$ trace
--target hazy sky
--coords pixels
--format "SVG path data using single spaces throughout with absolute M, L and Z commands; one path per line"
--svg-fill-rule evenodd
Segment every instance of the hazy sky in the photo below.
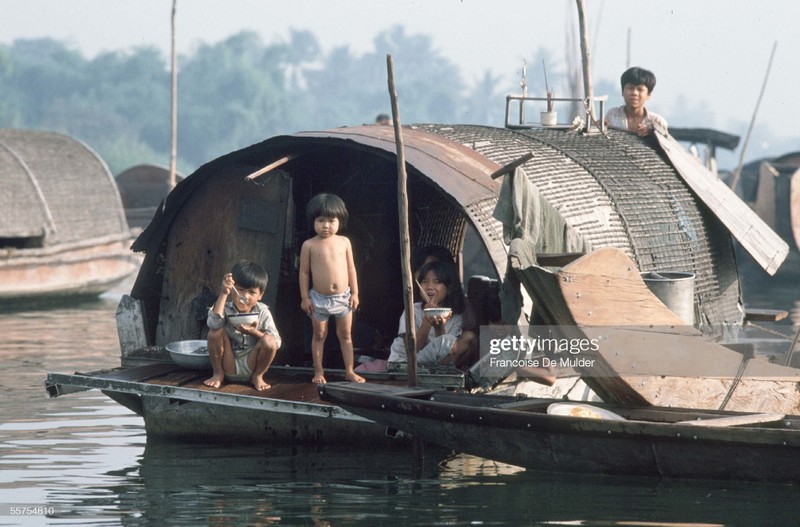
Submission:
M 629 30 L 631 62 L 655 71 L 659 81 L 648 108 L 664 115 L 674 126 L 699 125 L 669 119 L 682 106 L 714 119 L 703 125 L 744 135 L 757 101 L 774 41 L 779 43 L 747 158 L 754 158 L 769 145 L 770 137 L 800 150 L 800 104 L 796 95 L 800 82 L 800 0 L 587 0 L 594 78 L 617 79 L 626 66 Z M 355 54 L 373 50 L 373 36 L 399 23 L 405 26 L 407 34 L 430 34 L 437 50 L 460 67 L 468 84 L 481 77 L 487 69 L 505 78 L 508 88 L 518 88 L 521 61 L 543 46 L 552 50 L 554 57 L 564 61 L 567 31 L 577 21 L 575 0 L 178 0 L 178 50 L 186 53 L 200 42 L 215 43 L 244 29 L 259 31 L 265 43 L 287 39 L 290 28 L 312 30 L 325 50 L 346 44 Z M 171 0 L 0 0 L 0 43 L 7 44 L 18 38 L 50 37 L 64 41 L 92 57 L 100 51 L 126 49 L 141 45 L 156 45 L 169 53 Z M 541 74 L 539 68 L 529 64 L 528 76 Z M 559 86 L 563 79 L 550 78 L 550 83 Z M 498 113 L 503 111 L 503 100 L 498 102 Z

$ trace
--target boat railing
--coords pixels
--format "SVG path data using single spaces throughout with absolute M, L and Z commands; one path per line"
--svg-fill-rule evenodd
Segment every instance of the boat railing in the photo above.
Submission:
M 506 99 L 505 118 L 505 127 L 511 129 L 522 129 L 539 128 L 562 129 L 576 128 L 575 118 L 570 111 L 571 118 L 569 122 L 562 122 L 550 125 L 545 124 L 541 121 L 530 121 L 526 119 L 526 108 L 533 105 L 529 103 L 545 103 L 545 106 L 550 100 L 554 103 L 573 103 L 583 107 L 584 113 L 581 117 L 586 133 L 604 133 L 606 129 L 605 120 L 605 106 L 608 99 L 608 95 L 579 98 L 561 97 L 563 98 L 532 97 L 517 95 L 507 95 Z M 512 112 L 512 107 L 514 103 L 518 104 L 518 114 L 517 119 L 513 119 Z M 597 105 L 598 112 L 594 110 Z M 540 112 L 543 114 L 548 112 Z

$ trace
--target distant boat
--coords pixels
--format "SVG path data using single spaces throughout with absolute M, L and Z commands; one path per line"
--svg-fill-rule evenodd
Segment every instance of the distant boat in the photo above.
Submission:
M 150 222 L 159 206 L 171 189 L 169 183 L 169 169 L 164 167 L 150 164 L 139 164 L 131 167 L 118 174 L 115 179 L 120 193 L 128 224 L 133 228 L 145 228 Z M 176 175 L 176 182 L 180 182 L 184 176 Z
M 784 266 L 779 276 L 793 277 L 797 274 L 798 264 L 800 260 L 800 151 L 795 151 L 777 157 L 754 160 L 743 167 L 741 181 L 736 191 L 741 197 L 765 223 L 770 226 L 790 247 L 789 264 Z
M 0 212 L 0 301 L 25 300 L 67 295 L 95 295 L 107 291 L 131 275 L 138 267 L 139 261 L 129 250 L 132 235 L 127 223 L 117 187 L 106 165 L 99 156 L 83 143 L 62 134 L 31 130 L 1 129 L 0 134 L 0 166 L 3 176 Z

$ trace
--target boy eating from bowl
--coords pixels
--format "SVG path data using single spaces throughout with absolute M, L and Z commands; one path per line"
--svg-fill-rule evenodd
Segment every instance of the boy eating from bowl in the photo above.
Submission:
M 282 342 L 269 308 L 260 301 L 266 291 L 268 276 L 265 270 L 256 263 L 243 260 L 235 264 L 230 273 L 224 274 L 219 295 L 215 303 L 209 310 L 207 324 L 209 328 L 208 339 L 208 351 L 214 374 L 203 383 L 211 388 L 219 388 L 225 380 L 236 382 L 251 382 L 257 391 L 263 391 L 272 387 L 262 379 L 272 362 Z M 254 315 L 248 318 L 245 314 Z

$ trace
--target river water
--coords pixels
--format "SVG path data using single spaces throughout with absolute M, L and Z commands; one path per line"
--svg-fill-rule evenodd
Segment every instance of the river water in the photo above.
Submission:
M 119 365 L 114 315 L 119 293 L 73 304 L 0 310 L 0 392 L 0 525 L 217 526 L 240 525 L 607 525 L 692 525 L 767 526 L 800 525 L 800 488 L 785 485 L 544 474 L 426 447 L 423 466 L 415 466 L 408 448 L 380 450 L 368 444 L 332 445 L 322 448 L 230 447 L 148 443 L 142 419 L 98 392 L 82 392 L 49 400 L 43 386 L 46 372 L 94 371 Z M 797 288 L 784 295 L 786 304 L 800 295 Z

